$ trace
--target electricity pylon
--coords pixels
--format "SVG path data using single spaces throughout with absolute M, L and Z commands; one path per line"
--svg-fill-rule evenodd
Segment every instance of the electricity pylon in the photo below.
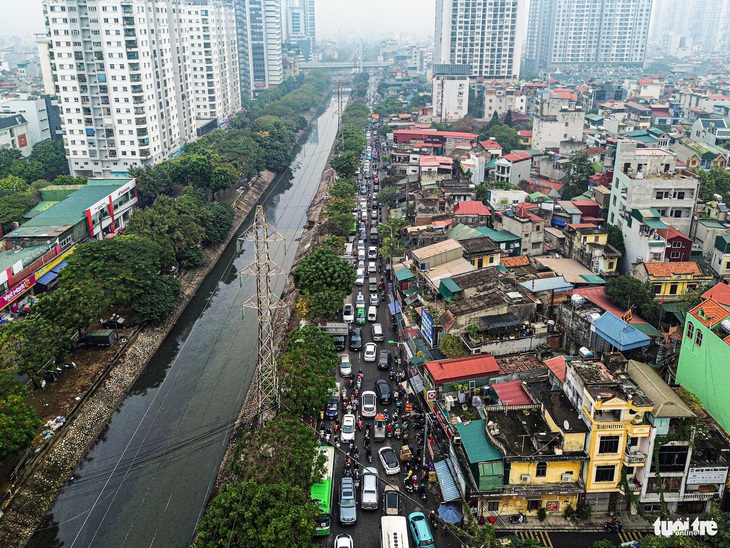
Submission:
M 254 222 L 238 241 L 239 252 L 244 241 L 252 241 L 254 245 L 254 261 L 239 273 L 255 276 L 256 283 L 256 294 L 245 302 L 242 306 L 256 309 L 258 318 L 258 361 L 252 384 L 255 391 L 256 414 L 255 418 L 259 426 L 263 426 L 276 415 L 279 409 L 279 388 L 273 320 L 275 309 L 286 305 L 271 291 L 271 277 L 283 273 L 271 260 L 269 253 L 269 242 L 285 240 L 280 234 L 268 226 L 262 205 L 257 205 L 255 212 Z

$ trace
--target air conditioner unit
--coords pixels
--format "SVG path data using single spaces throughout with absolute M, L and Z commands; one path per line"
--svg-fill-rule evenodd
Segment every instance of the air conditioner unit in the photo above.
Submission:
M 526 474 L 524 474 L 520 476 L 520 481 L 523 483 L 529 483 L 531 480 L 531 476 Z
M 573 476 L 574 475 L 565 473 L 566 474 L 561 474 L 561 482 L 565 483 L 570 482 L 572 482 L 573 478 Z

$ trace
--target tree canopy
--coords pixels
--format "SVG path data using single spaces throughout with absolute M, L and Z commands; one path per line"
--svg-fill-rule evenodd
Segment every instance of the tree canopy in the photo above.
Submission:
M 0 462 L 4 462 L 8 457 L 18 453 L 27 447 L 33 439 L 38 428 L 41 424 L 33 407 L 24 402 L 27 395 L 27 389 L 9 375 L 0 373 Z
M 355 272 L 352 265 L 340 258 L 331 248 L 319 248 L 305 257 L 292 272 L 292 276 L 295 286 L 302 294 L 304 314 L 308 318 L 323 318 L 329 321 L 341 307 L 345 297 L 353 290 L 355 278 Z
M 659 315 L 659 306 L 654 300 L 653 295 L 648 285 L 631 276 L 618 276 L 609 279 L 606 284 L 605 288 L 605 292 L 612 302 L 624 310 L 628 310 L 632 307 L 646 320 L 652 322 L 657 322 Z
M 565 184 L 561 197 L 565 200 L 569 200 L 582 194 L 587 190 L 588 178 L 595 173 L 591 162 L 587 153 L 583 151 L 576 151 L 571 154 L 565 169 L 566 177 L 562 180 Z

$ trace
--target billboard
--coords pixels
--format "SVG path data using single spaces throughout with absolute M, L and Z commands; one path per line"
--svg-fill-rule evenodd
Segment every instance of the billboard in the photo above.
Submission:
M 421 313 L 421 332 L 423 337 L 429 345 L 429 346 L 433 347 L 434 333 L 434 323 L 432 318 L 426 308 L 422 306 Z

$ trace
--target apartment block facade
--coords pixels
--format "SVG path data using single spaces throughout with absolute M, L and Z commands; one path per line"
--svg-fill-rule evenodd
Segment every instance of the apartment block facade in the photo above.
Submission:
M 173 157 L 185 143 L 196 139 L 198 119 L 224 119 L 240 110 L 240 90 L 238 86 L 238 62 L 235 44 L 235 20 L 232 6 L 213 0 L 207 4 L 144 0 L 44 0 L 50 67 L 61 111 L 64 139 L 70 171 L 73 175 L 96 177 L 123 176 L 134 165 L 150 165 Z
M 240 90 L 247 97 L 253 97 L 255 93 L 280 84 L 283 80 L 282 23 L 281 0 L 236 0 L 236 21 L 238 36 Z
M 472 69 L 472 76 L 499 80 L 516 79 L 519 75 L 523 37 L 518 21 L 524 18 L 523 10 L 527 4 L 522 0 L 436 0 L 436 20 L 433 62 L 437 64 L 455 64 L 470 65 Z

